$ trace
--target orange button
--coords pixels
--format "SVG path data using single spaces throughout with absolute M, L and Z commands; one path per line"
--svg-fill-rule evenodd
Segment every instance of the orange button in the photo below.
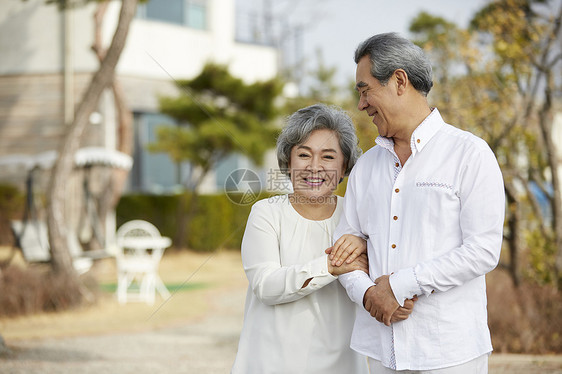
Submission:
M 392 218 L 396 221 L 398 218 L 399 217 L 395 216 Z
M 397 193 L 400 191 L 397 187 L 395 190 L 396 194 Z
M 420 143 L 420 139 L 417 139 L 417 143 Z
M 391 246 L 394 250 L 396 248 L 396 244 L 392 244 Z
M 399 167 L 399 163 L 395 163 L 395 166 L 398 167 Z

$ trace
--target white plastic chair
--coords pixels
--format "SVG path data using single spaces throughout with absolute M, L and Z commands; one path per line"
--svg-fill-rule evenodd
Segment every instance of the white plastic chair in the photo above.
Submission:
M 171 243 L 170 239 L 161 236 L 157 228 L 149 222 L 141 220 L 135 220 L 124 223 L 116 232 L 117 248 L 116 259 L 118 276 L 117 297 L 120 304 L 129 301 L 143 301 L 149 304 L 154 304 L 156 289 L 165 300 L 170 294 L 158 275 L 158 266 L 164 251 Z

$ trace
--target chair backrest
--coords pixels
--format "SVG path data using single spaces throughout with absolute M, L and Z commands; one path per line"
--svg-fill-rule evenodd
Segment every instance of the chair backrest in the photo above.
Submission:
M 117 240 L 127 237 L 160 237 L 161 235 L 158 229 L 154 225 L 149 222 L 142 220 L 133 220 L 125 223 L 117 230 L 116 236 Z
M 31 220 L 24 222 L 15 220 L 11 222 L 11 226 L 14 237 L 16 238 L 17 244 L 20 248 L 26 261 L 31 262 L 46 262 L 50 260 L 49 244 L 48 241 L 47 226 L 44 221 L 35 220 Z

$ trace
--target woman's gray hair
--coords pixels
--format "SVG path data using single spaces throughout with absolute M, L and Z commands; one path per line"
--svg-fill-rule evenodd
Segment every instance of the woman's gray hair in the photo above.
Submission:
M 355 163 L 362 152 L 358 145 L 358 140 L 353 123 L 351 119 L 346 112 L 334 106 L 328 106 L 324 104 L 316 104 L 300 109 L 288 117 L 286 126 L 282 131 L 277 140 L 277 155 L 278 163 L 282 173 L 288 175 L 288 171 L 291 152 L 294 146 L 302 144 L 307 140 L 313 131 L 321 129 L 328 129 L 334 131 L 338 136 L 340 146 L 344 157 L 345 177 L 349 174 Z
M 407 74 L 410 81 L 415 89 L 426 97 L 433 85 L 432 78 L 432 67 L 429 59 L 422 49 L 410 41 L 396 33 L 384 33 L 375 35 L 366 40 L 359 45 L 356 50 L 354 59 L 356 64 L 365 56 L 369 56 L 371 67 L 370 71 L 372 76 L 378 80 L 382 85 L 386 85 L 389 79 L 397 69 L 403 69 Z

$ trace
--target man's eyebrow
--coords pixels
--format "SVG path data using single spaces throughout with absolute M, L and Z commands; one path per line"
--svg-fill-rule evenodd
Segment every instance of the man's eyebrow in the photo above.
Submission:
M 356 85 L 355 89 L 358 91 L 360 87 L 361 88 L 368 86 L 368 84 L 367 83 L 363 81 L 359 81 Z

